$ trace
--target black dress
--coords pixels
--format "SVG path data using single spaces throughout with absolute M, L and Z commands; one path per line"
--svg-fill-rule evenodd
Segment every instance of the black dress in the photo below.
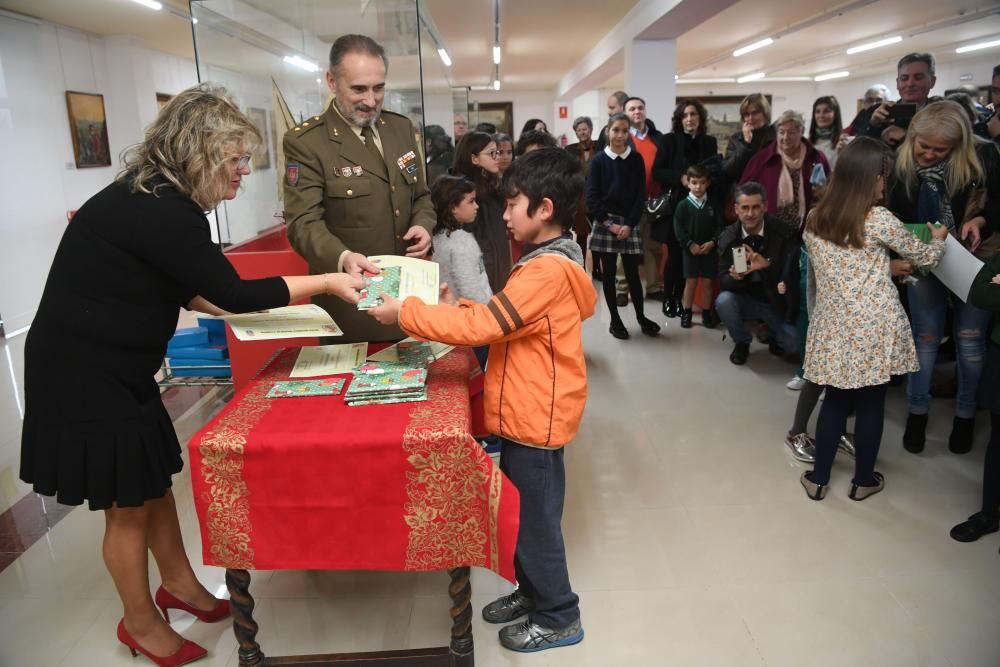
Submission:
M 211 240 L 207 219 L 196 203 L 168 186 L 160 188 L 157 195 L 129 192 L 127 185 L 115 182 L 86 202 L 69 224 L 57 250 L 25 348 L 25 413 L 22 431 L 20 477 L 42 495 L 55 495 L 61 504 L 78 505 L 88 499 L 90 509 L 142 505 L 145 500 L 163 497 L 171 484 L 171 476 L 182 469 L 180 446 L 154 380 L 177 322 L 179 309 L 198 294 L 231 313 L 287 305 L 290 294 L 281 278 L 243 281 Z

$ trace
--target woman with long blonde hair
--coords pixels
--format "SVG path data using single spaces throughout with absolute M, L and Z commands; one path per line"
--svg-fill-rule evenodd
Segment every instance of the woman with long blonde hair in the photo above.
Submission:
M 975 139 L 967 113 L 953 101 L 940 101 L 929 104 L 916 114 L 899 149 L 890 189 L 889 208 L 899 218 L 908 223 L 940 222 L 973 252 L 986 260 L 996 252 L 1000 222 L 996 208 L 1000 200 L 1000 156 L 993 145 Z M 907 288 L 912 330 L 921 369 L 908 375 L 908 416 L 902 443 L 906 450 L 915 453 L 923 451 L 930 404 L 931 379 L 950 305 L 954 312 L 954 337 L 957 353 L 958 385 L 949 449 L 956 453 L 966 453 L 973 447 L 974 418 L 991 313 L 967 303 L 952 293 L 933 275 L 919 275 Z M 912 267 L 904 267 L 905 272 L 912 273 Z
M 195 577 L 185 552 L 171 486 L 171 476 L 182 469 L 180 445 L 155 380 L 182 307 L 212 313 L 243 312 L 280 306 L 318 293 L 334 294 L 356 304 L 361 276 L 338 274 L 242 280 L 212 240 L 205 212 L 236 196 L 244 176 L 250 173 L 250 154 L 262 137 L 222 89 L 204 83 L 175 95 L 147 130 L 143 142 L 127 150 L 119 178 L 80 207 L 59 244 L 25 348 L 25 412 L 22 432 L 20 477 L 42 495 L 55 495 L 59 503 L 105 511 L 103 556 L 125 610 L 116 634 L 123 644 L 163 666 L 183 665 L 207 654 L 205 649 L 177 634 L 164 618 L 170 609 L 181 609 L 204 621 L 217 621 L 229 616 L 228 601 L 216 599 Z M 147 552 L 152 551 L 162 584 L 153 597 L 149 591 Z

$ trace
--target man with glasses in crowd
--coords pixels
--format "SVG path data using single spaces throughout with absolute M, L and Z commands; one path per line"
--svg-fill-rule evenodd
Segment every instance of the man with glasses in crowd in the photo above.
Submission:
M 431 232 L 436 220 L 421 166 L 413 125 L 407 117 L 383 110 L 387 61 L 383 47 L 363 35 L 345 35 L 335 41 L 330 52 L 330 68 L 325 77 L 335 100 L 322 116 L 314 116 L 291 129 L 283 139 L 286 162 L 284 197 L 288 237 L 294 249 L 308 261 L 311 273 L 376 269 L 366 260 L 369 255 L 391 254 L 425 258 L 431 248 Z M 331 297 L 316 296 L 313 302 L 327 310 L 346 334 L 338 342 L 395 340 L 404 337 L 397 326 L 384 326 L 351 305 Z

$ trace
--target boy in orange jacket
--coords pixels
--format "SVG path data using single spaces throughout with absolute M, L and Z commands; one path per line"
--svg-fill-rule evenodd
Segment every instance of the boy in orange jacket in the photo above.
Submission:
M 506 286 L 485 305 L 463 300 L 456 305 L 443 285 L 443 305 L 431 306 L 412 296 L 403 302 L 390 298 L 369 313 L 384 324 L 397 322 L 410 336 L 452 344 L 474 346 L 490 344 L 485 383 L 486 427 L 502 439 L 500 467 L 519 490 L 521 511 L 515 566 L 519 588 L 484 607 L 483 618 L 490 623 L 507 623 L 527 614 L 525 621 L 504 627 L 499 633 L 501 645 L 514 651 L 529 652 L 578 643 L 583 637 L 578 598 L 570 586 L 561 527 L 565 490 L 564 447 L 576 434 L 586 402 L 587 382 L 581 335 L 582 321 L 594 313 L 597 295 L 584 269 L 580 247 L 569 235 L 585 182 L 578 160 L 559 148 L 543 148 L 524 155 L 512 164 L 502 179 L 508 203 L 503 217 L 515 240 L 524 244 L 522 256 L 512 270 Z

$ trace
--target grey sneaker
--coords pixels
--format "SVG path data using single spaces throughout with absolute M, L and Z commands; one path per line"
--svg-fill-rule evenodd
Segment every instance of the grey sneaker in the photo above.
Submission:
M 508 595 L 504 596 L 485 606 L 482 611 L 482 616 L 485 621 L 496 624 L 508 623 L 534 610 L 534 602 L 517 589 Z
M 856 451 L 854 443 L 854 434 L 850 433 L 845 433 L 840 437 L 838 444 L 838 449 L 842 451 L 847 455 L 853 458 L 856 458 Z
M 584 634 L 579 618 L 565 628 L 555 629 L 546 628 L 528 620 L 502 628 L 499 632 L 500 643 L 507 649 L 519 652 L 535 652 L 547 649 L 576 644 L 583 640 Z
M 786 436 L 785 441 L 786 446 L 790 449 L 796 459 L 803 462 L 810 463 L 815 462 L 815 440 L 807 433 L 801 433 L 793 436 Z

